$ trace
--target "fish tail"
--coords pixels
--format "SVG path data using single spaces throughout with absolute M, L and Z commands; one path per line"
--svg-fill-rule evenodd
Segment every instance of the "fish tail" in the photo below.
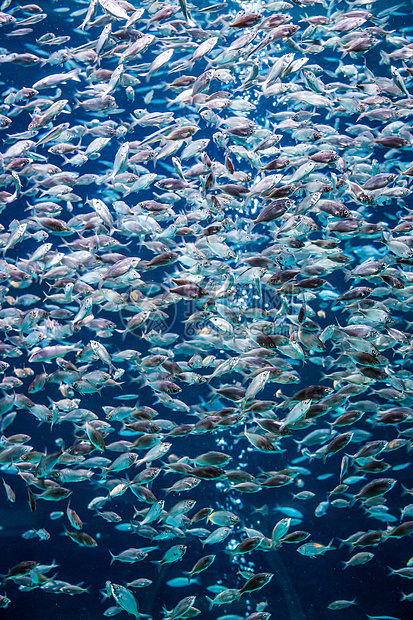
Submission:
M 355 497 L 353 497 L 349 502 L 349 508 L 352 508 L 355 504 L 357 502 L 357 498 Z
M 390 64 L 390 55 L 382 50 L 380 50 L 380 58 L 381 58 L 379 62 L 380 65 L 385 64 Z
M 69 77 L 74 81 L 78 81 L 80 82 L 81 80 L 79 76 L 81 70 L 79 69 L 81 68 L 76 68 L 69 72 L 70 73 L 66 76 Z

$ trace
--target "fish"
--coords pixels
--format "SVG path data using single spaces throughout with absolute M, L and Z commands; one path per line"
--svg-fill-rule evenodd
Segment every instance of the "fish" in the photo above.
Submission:
M 397 541 L 413 534 L 409 452 L 413 438 L 412 306 L 413 217 L 411 207 L 412 90 L 413 86 L 411 12 L 406 3 L 386 8 L 360 0 L 343 4 L 312 1 L 253 3 L 147 3 L 138 8 L 123 0 L 91 0 L 81 7 L 21 5 L 5 1 L 0 9 L 3 36 L 0 132 L 0 418 L 0 454 L 5 506 L 1 527 L 8 541 L 3 554 L 5 593 L 0 596 L 0 608 L 18 609 L 24 598 L 34 616 L 44 612 L 32 590 L 38 588 L 59 595 L 89 594 L 82 599 L 85 615 L 153 617 L 186 618 L 209 613 L 216 606 L 224 606 L 224 618 L 268 618 L 272 615 L 325 615 L 356 604 L 372 619 L 376 610 L 360 585 L 374 584 L 377 606 L 402 618 L 411 595 L 402 591 L 401 578 L 412 578 L 411 561 Z M 334 591 L 330 577 L 342 568 L 361 577 Z M 43 566 L 33 559 L 37 543 L 57 561 Z M 61 615 L 73 615 L 69 597 L 60 596 Z M 374 569 L 385 559 L 392 567 L 388 576 Z M 305 581 L 307 557 L 319 564 Z M 132 582 L 127 565 L 136 563 L 141 571 Z M 166 586 L 192 590 L 174 597 Z M 119 583 L 112 582 L 111 564 L 116 562 Z M 352 551 L 345 559 L 334 540 Z M 75 573 L 74 584 L 61 580 Z M 396 596 L 388 600 L 389 583 Z M 282 590 L 285 602 L 273 593 Z
M 339 610 L 344 609 L 356 604 L 356 599 L 351 600 L 340 599 L 342 600 L 338 600 L 334 601 L 328 605 L 328 609 L 333 610 Z
M 107 581 L 106 584 L 106 592 L 108 596 L 113 596 L 116 602 L 119 606 L 130 614 L 136 616 L 134 617 L 138 619 L 140 616 L 136 599 L 129 589 L 124 586 Z
M 332 546 L 333 538 L 326 546 L 320 543 L 315 542 L 311 542 L 305 543 L 300 547 L 297 550 L 300 554 L 312 558 L 314 558 L 320 555 L 324 555 L 328 551 L 336 549 Z

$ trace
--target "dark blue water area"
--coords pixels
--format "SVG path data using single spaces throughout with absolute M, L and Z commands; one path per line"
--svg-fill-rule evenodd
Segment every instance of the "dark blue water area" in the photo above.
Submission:
M 367 547 L 376 555 L 369 564 L 343 570 L 342 563 L 350 558 L 348 547 L 339 542 L 358 531 L 387 528 L 385 523 L 367 517 L 359 501 L 352 508 L 341 510 L 330 505 L 326 515 L 318 518 L 313 514 L 316 507 L 339 482 L 341 452 L 326 460 L 304 460 L 298 464 L 312 472 L 302 476 L 306 488 L 317 494 L 312 499 L 300 502 L 291 497 L 301 489 L 294 485 L 247 494 L 231 492 L 220 482 L 203 481 L 188 494 L 167 494 L 166 507 L 188 497 L 197 501 L 196 507 L 210 506 L 235 512 L 241 519 L 230 539 L 241 541 L 244 526 L 258 529 L 270 538 L 272 529 L 291 506 L 303 513 L 302 523 L 294 528 L 311 532 L 311 540 L 327 545 L 332 538 L 336 549 L 312 560 L 297 553 L 296 546 L 284 544 L 280 550 L 246 555 L 242 560 L 233 560 L 221 544 L 204 548 L 194 535 L 181 540 L 189 547 L 182 561 L 159 569 L 155 563 L 172 544 L 180 544 L 180 538 L 160 542 L 146 560 L 135 564 L 111 563 L 110 551 L 115 554 L 130 547 L 156 546 L 154 542 L 133 533 L 116 530 L 115 525 L 98 518 L 87 506 L 94 496 L 103 495 L 96 472 L 90 482 L 68 484 L 73 491 L 71 505 L 84 521 L 84 530 L 99 542 L 95 549 L 80 547 L 63 533 L 67 518 L 52 520 L 49 513 L 66 509 L 67 500 L 55 503 L 38 500 L 35 515 L 28 507 L 26 486 L 21 478 L 3 467 L 2 476 L 16 493 L 16 503 L 8 503 L 3 493 L 0 500 L 0 573 L 6 574 L 11 567 L 28 559 L 43 564 L 58 564 L 47 573 L 59 579 L 90 588 L 88 593 L 75 596 L 54 594 L 39 588 L 22 592 L 15 583 L 8 580 L 0 591 L 12 599 L 8 608 L 0 610 L 1 618 L 17 620 L 94 620 L 103 616 L 104 610 L 115 602 L 105 599 L 105 581 L 123 584 L 143 576 L 154 581 L 148 588 L 133 590 L 142 613 L 162 618 L 162 608 L 172 609 L 183 596 L 196 595 L 201 618 L 217 618 L 231 613 L 243 618 L 263 600 L 276 620 L 328 620 L 333 617 L 360 620 L 368 615 L 393 616 L 405 620 L 413 618 L 412 602 L 400 602 L 402 592 L 410 593 L 409 580 L 389 575 L 389 567 L 401 568 L 413 554 L 411 538 L 386 541 L 377 548 Z M 229 468 L 244 468 L 257 477 L 261 471 L 281 470 L 300 455 L 294 440 L 301 440 L 308 430 L 297 431 L 282 441 L 282 454 L 261 454 L 247 445 L 242 424 L 227 430 L 173 439 L 172 455 L 193 457 L 216 448 L 233 456 Z M 133 381 L 139 374 L 128 365 L 121 387 L 102 391 L 102 395 L 82 395 L 81 406 L 104 418 L 102 407 L 121 403 L 114 397 L 136 392 L 140 405 L 156 406 L 160 416 L 178 423 L 195 423 L 196 417 L 155 404 L 152 390 Z M 72 48 L 100 35 L 99 27 L 86 36 L 72 30 L 82 18 L 66 21 L 66 13 L 54 13 L 57 3 L 41 4 L 49 19 L 34 26 L 32 33 L 20 39 L 6 38 L 6 26 L 0 33 L 0 46 L 12 52 L 36 43 L 35 39 L 47 32 L 73 36 L 69 44 Z M 56 442 L 61 437 L 67 447 L 74 443 L 73 426 L 66 422 L 52 429 L 21 409 L 6 434 L 27 433 L 35 450 L 57 451 Z M 205 588 L 218 583 L 230 588 L 241 588 L 245 580 L 236 572 L 241 569 L 275 573 L 271 582 L 263 590 L 241 597 L 241 601 L 209 611 L 205 595 L 214 596 Z M 2 89 L 27 87 L 48 73 L 61 72 L 61 67 L 26 67 L 3 63 L 1 67 Z M 190 340 L 191 334 L 181 321 L 197 308 L 190 302 L 182 301 L 166 310 L 168 317 L 152 327 L 177 334 L 179 343 Z M 211 388 L 207 385 L 185 386 L 178 397 L 196 411 L 217 409 L 222 401 L 211 401 Z M 401 496 L 402 486 L 412 487 L 411 467 L 390 474 L 397 478 L 397 485 L 387 494 L 389 511 L 398 518 L 401 507 L 409 503 L 409 495 Z M 165 584 L 172 578 L 181 577 L 192 568 L 199 556 L 217 552 L 216 562 L 197 578 L 198 583 L 174 588 Z M 131 332 L 124 338 L 116 333 L 104 343 L 112 352 L 131 347 L 146 356 L 151 343 Z M 145 508 L 129 491 L 105 505 L 104 510 L 113 510 L 121 516 L 124 524 L 132 520 L 135 508 Z M 83 165 L 81 173 L 102 173 L 110 168 L 122 140 L 113 139 L 98 159 Z M 327 382 L 322 375 L 335 370 L 307 363 L 301 385 L 282 385 L 285 397 L 308 385 Z M 138 88 L 133 104 L 120 89 L 115 98 L 123 112 L 112 117 L 129 123 L 132 109 L 147 107 Z M 6 229 L 12 220 L 25 218 L 30 196 L 24 196 L 0 213 L 0 221 Z M 365 208 L 370 222 L 379 222 L 399 212 L 400 206 L 394 202 Z M 398 432 L 392 427 L 375 427 L 364 419 L 356 427 L 373 433 L 375 439 L 393 440 Z M 373 74 L 390 78 L 389 65 L 381 65 L 375 48 L 365 55 L 365 63 Z M 145 260 L 153 257 L 138 236 L 127 247 L 116 250 Z M 339 307 L 330 314 L 329 303 L 318 299 L 313 308 L 329 310 L 319 326 L 325 327 L 334 320 L 345 323 L 346 317 Z M 45 389 L 33 395 L 34 402 L 45 405 L 62 397 L 55 384 L 46 384 Z M 398 32 L 413 22 L 405 3 L 402 15 L 390 16 L 386 29 Z M 157 498 L 164 498 L 164 489 L 179 478 L 171 474 L 159 476 L 150 487 Z M 162 290 L 166 273 L 174 273 L 173 265 L 143 276 L 146 282 Z M 8 260 L 28 256 L 37 246 L 29 239 L 7 253 Z M 258 123 L 273 111 L 273 102 L 262 97 L 254 114 Z M 334 71 L 331 57 L 340 58 L 336 51 L 312 56 L 312 62 Z M 149 111 L 165 111 L 165 100 L 172 93 L 157 89 Z M 114 321 L 121 329 L 131 314 L 99 311 L 98 317 Z M 356 598 L 357 605 L 341 611 L 328 611 L 327 606 L 334 600 Z M 72 125 L 90 122 L 91 116 L 74 106 L 67 120 Z M 301 16 L 326 12 L 318 7 L 295 7 L 290 11 L 296 24 Z M 26 111 L 14 119 L 11 134 L 26 130 L 31 118 Z M 343 273 L 336 271 L 326 278 L 338 292 L 347 290 Z M 342 133 L 357 122 L 357 114 L 331 120 Z M 26 539 L 21 535 L 28 530 L 43 528 L 49 532 L 50 540 Z M 410 453 L 387 452 L 385 459 L 391 466 L 411 459 Z M 45 283 L 35 282 L 27 289 L 18 290 L 18 294 L 29 292 L 40 296 L 49 291 Z M 153 130 L 136 126 L 124 139 L 140 140 Z M 76 187 L 76 192 L 84 201 L 100 190 L 94 186 Z M 85 344 L 95 336 L 83 329 L 69 339 L 72 344 L 80 340 Z M 208 153 L 211 159 L 223 160 L 223 151 L 211 140 Z M 201 137 L 211 137 L 216 130 L 198 118 Z M 74 82 L 60 85 L 63 98 L 73 99 Z M 271 383 L 260 394 L 260 398 L 274 399 L 276 387 Z M 70 252 L 63 243 L 73 238 L 50 238 L 61 252 Z M 356 237 L 346 248 L 353 253 L 366 242 Z M 410 162 L 410 151 L 401 151 L 397 163 Z M 373 5 L 375 15 L 387 8 L 387 2 L 378 2 Z M 168 75 L 154 75 L 148 85 L 155 86 Z M 62 159 L 44 152 L 51 164 L 61 165 Z M 154 197 L 152 190 L 139 193 L 139 201 Z M 75 204 L 74 213 L 63 212 L 59 217 L 67 221 L 81 206 Z M 379 237 L 373 237 L 370 244 L 384 252 Z M 277 297 L 267 292 L 266 303 L 279 304 Z M 183 199 L 175 205 L 176 214 L 186 210 Z M 26 393 L 31 377 L 24 379 L 19 392 Z M 105 58 L 105 67 L 114 69 L 117 61 Z M 319 123 L 328 123 L 326 112 L 320 109 Z M 403 203 L 406 214 L 411 209 L 411 196 Z M 374 397 L 379 407 L 387 406 L 385 399 Z M 333 477 L 319 481 L 318 476 L 331 472 Z M 385 151 L 376 153 L 380 164 L 384 161 Z M 54 362 L 45 365 L 45 371 L 57 369 Z M 258 240 L 254 250 L 261 251 L 265 245 Z M 317 428 L 329 428 L 320 417 Z M 225 350 L 209 352 L 224 358 Z M 141 62 L 154 60 L 150 51 Z M 242 220 L 243 214 L 234 212 L 229 215 Z M 16 366 L 22 365 L 26 358 L 16 358 Z M 177 362 L 188 358 L 177 352 Z M 391 51 L 395 48 L 382 44 L 381 49 Z M 42 365 L 32 364 L 37 374 Z M 338 8 L 345 11 L 348 5 L 341 3 Z M 316 239 L 322 235 L 314 232 L 310 238 Z M 360 490 L 359 483 L 348 491 Z M 240 7 L 229 4 L 234 13 Z M 84 5 L 73 4 L 72 11 Z M 132 477 L 137 470 L 126 472 Z

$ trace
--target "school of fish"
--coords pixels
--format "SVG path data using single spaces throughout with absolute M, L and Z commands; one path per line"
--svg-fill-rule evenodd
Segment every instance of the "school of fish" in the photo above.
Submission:
M 412 206 L 413 22 L 411 1 L 386 6 L 373 1 L 285 0 L 249 2 L 95 0 L 37 5 L 4 0 L 0 12 L 2 88 L 0 103 L 0 253 L 0 470 L 4 488 L 0 524 L 6 537 L 16 507 L 25 516 L 14 549 L 0 560 L 3 583 L 0 606 L 21 620 L 45 617 L 36 605 L 23 616 L 14 612 L 21 599 L 42 596 L 42 607 L 58 601 L 54 618 L 64 619 L 74 595 L 84 602 L 87 617 L 183 618 L 260 619 L 278 618 L 277 601 L 302 574 L 329 585 L 330 600 L 315 595 L 287 613 L 291 620 L 331 618 L 342 609 L 348 618 L 412 618 L 413 483 L 410 458 L 413 439 L 413 211 Z M 353 570 L 356 579 L 376 589 L 376 607 L 339 582 Z M 78 545 L 78 580 L 67 580 L 67 555 Z M 373 563 L 383 564 L 388 574 L 382 584 L 368 580 Z M 387 567 L 386 557 L 393 544 L 398 550 L 399 564 Z M 396 614 L 387 597 L 391 589 L 406 615 Z M 89 566 L 97 564 L 99 587 L 92 584 Z

